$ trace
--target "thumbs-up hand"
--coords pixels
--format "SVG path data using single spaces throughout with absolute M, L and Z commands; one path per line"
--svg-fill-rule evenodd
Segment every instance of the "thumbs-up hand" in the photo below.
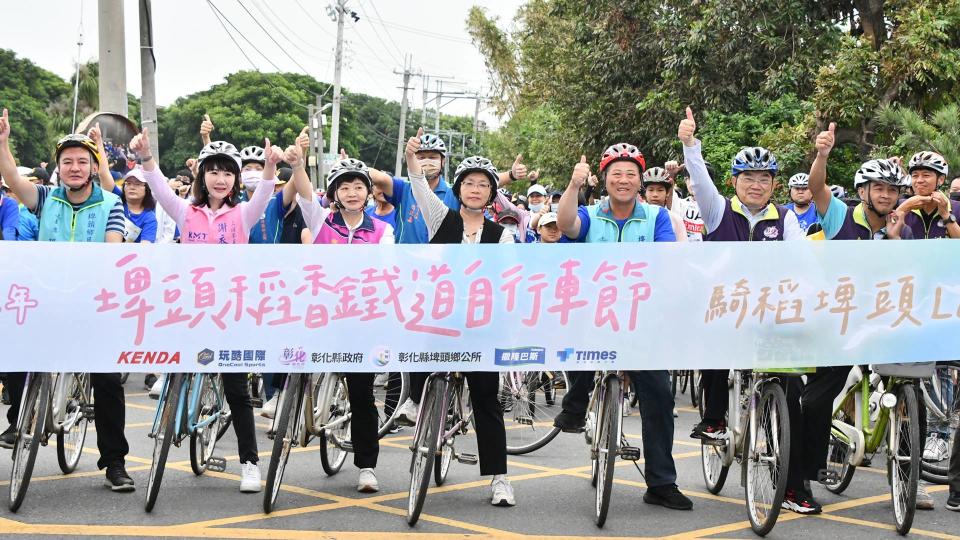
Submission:
M 203 137 L 209 137 L 214 129 L 215 127 L 210 118 L 208 114 L 203 114 L 203 120 L 200 127 L 200 135 Z
M 696 124 L 691 107 L 686 107 L 686 118 L 681 121 L 678 130 L 678 137 L 684 145 L 684 146 L 691 147 L 695 145 L 695 138 Z
M 11 130 L 9 119 L 9 115 L 8 111 L 5 107 L 2 111 L 2 116 L 0 116 L 0 144 L 4 144 L 8 142 Z
M 522 154 L 518 154 L 515 159 L 511 167 L 511 180 L 517 180 L 526 179 L 528 171 L 526 165 L 522 163 Z
M 339 152 L 339 159 L 344 160 L 350 159 L 348 154 L 345 150 L 344 148 L 341 148 Z
M 287 147 L 284 152 L 282 160 L 289 164 L 291 168 L 295 168 L 302 167 L 304 164 L 302 148 L 298 143 Z
M 815 144 L 816 149 L 819 156 L 824 158 L 828 156 L 833 148 L 835 143 L 835 139 L 836 123 L 832 122 L 829 125 L 828 130 L 822 132 L 817 136 Z
M 590 168 L 585 155 L 582 155 L 579 163 L 575 165 L 571 178 L 570 183 L 571 186 L 579 190 L 588 179 L 590 176 Z
M 408 174 L 418 176 L 422 175 L 422 170 L 416 154 L 420 150 L 421 144 L 421 138 L 425 131 L 420 127 L 416 135 L 408 139 L 405 150 L 405 154 L 408 170 Z
M 150 155 L 150 141 L 148 128 L 143 128 L 142 132 L 134 137 L 129 144 L 129 149 L 133 151 L 137 156 L 142 158 Z
M 284 152 L 279 146 L 272 146 L 269 139 L 265 137 L 264 144 L 264 150 L 265 166 L 271 166 L 275 168 L 278 163 L 283 160 Z
M 94 126 L 90 128 L 87 135 L 98 147 L 103 144 L 102 133 L 99 122 L 97 122 Z
M 304 126 L 295 141 L 295 145 L 300 151 L 300 157 L 307 155 L 309 151 L 310 140 L 309 133 L 309 126 Z M 289 164 L 289 160 L 284 160 L 287 161 Z

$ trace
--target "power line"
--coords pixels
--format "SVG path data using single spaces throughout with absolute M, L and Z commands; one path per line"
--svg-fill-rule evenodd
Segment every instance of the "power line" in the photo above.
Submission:
M 319 62 L 326 63 L 330 62 L 329 58 L 325 59 L 315 55 L 311 52 L 306 50 L 286 34 L 292 34 L 296 40 L 301 41 L 317 50 L 321 48 L 310 43 L 298 34 L 281 19 L 278 18 L 278 23 L 273 22 L 274 16 L 269 13 L 270 9 L 262 9 L 258 0 L 253 0 L 253 6 L 272 27 L 290 44 L 301 53 Z
M 385 50 L 389 52 L 395 61 L 400 64 L 404 63 L 398 58 L 400 57 L 395 56 L 392 50 L 386 44 L 381 37 L 379 32 L 374 30 L 373 33 L 376 37 Z M 360 3 L 360 8 L 366 18 L 372 20 L 367 13 L 362 3 Z M 395 43 L 394 42 L 394 46 L 397 52 L 401 52 Z M 383 30 L 386 30 L 385 26 Z
M 303 6 L 299 0 L 295 0 L 296 3 L 312 22 L 322 30 L 324 28 L 321 23 L 314 19 L 308 10 Z
M 255 23 L 267 36 L 283 53 L 286 56 L 306 75 L 310 76 L 308 71 L 282 46 L 247 8 L 241 0 L 236 0 L 237 2 L 247 14 Z
M 380 57 L 375 54 L 375 50 L 366 42 L 361 31 L 352 20 L 348 20 L 356 35 L 364 45 L 368 49 L 374 52 L 374 58 L 379 62 L 387 69 L 392 70 L 393 68 L 387 65 Z
M 472 41 L 455 36 L 424 30 L 387 21 L 385 21 L 381 18 L 374 19 L 385 26 L 388 26 L 398 30 L 427 37 L 429 37 L 463 44 L 472 45 Z
M 211 0 L 206 1 L 227 35 L 241 53 L 251 65 L 255 71 L 263 75 L 265 80 L 276 90 L 281 97 L 293 104 L 304 109 L 310 108 L 294 100 L 285 94 L 284 90 L 273 82 L 268 75 L 263 74 L 252 60 L 243 49 L 227 28 L 223 20 L 221 20 L 219 10 L 213 4 Z
M 376 14 L 377 18 L 381 23 L 390 41 L 398 51 L 402 53 L 402 50 L 397 45 L 389 31 L 383 23 L 377 7 L 373 0 L 370 0 L 371 6 Z

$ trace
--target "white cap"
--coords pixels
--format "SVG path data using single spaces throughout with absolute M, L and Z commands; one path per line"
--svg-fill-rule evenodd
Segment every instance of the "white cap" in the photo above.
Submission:
M 557 222 L 557 214 L 553 212 L 548 212 L 541 217 L 538 223 L 538 228 L 542 227 L 549 224 Z
M 534 193 L 538 193 L 543 196 L 547 195 L 546 189 L 541 184 L 535 184 L 530 187 L 527 192 L 528 197 Z

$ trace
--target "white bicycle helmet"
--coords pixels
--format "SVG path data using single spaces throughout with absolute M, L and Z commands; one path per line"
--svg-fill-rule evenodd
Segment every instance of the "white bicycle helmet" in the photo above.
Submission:
M 202 171 L 205 160 L 217 156 L 226 157 L 236 162 L 238 170 L 242 167 L 241 153 L 237 151 L 235 146 L 230 143 L 223 141 L 212 141 L 202 149 L 198 158 L 198 166 Z
M 240 151 L 240 156 L 242 164 L 244 165 L 250 162 L 255 162 L 264 165 L 265 161 L 264 148 L 257 146 L 247 146 Z
M 331 196 L 335 198 L 335 194 L 340 184 L 345 181 L 355 179 L 362 179 L 367 187 L 368 192 L 372 193 L 372 181 L 369 175 L 369 170 L 365 163 L 359 160 L 352 158 L 340 160 L 333 165 L 329 172 L 327 182 L 327 191 Z
M 831 194 L 835 197 L 839 199 L 843 199 L 846 195 L 845 189 L 839 185 L 834 185 L 830 187 Z
M 745 147 L 734 158 L 732 164 L 732 175 L 736 176 L 745 171 L 767 171 L 775 176 L 779 170 L 778 164 L 775 156 L 766 149 L 761 147 Z
M 809 183 L 809 175 L 805 173 L 797 173 L 790 178 L 788 182 L 788 188 L 804 188 L 808 187 Z
M 911 183 L 909 178 L 896 163 L 888 159 L 876 159 L 865 162 L 856 173 L 854 183 L 855 188 L 874 182 L 882 183 L 897 187 L 908 187 Z
M 472 156 L 464 159 L 459 165 L 455 171 L 453 189 L 454 194 L 459 200 L 460 196 L 460 185 L 463 178 L 471 172 L 481 172 L 485 174 L 491 182 L 491 192 L 488 204 L 494 200 L 496 196 L 498 187 L 499 174 L 496 168 L 489 159 L 481 156 Z
M 651 167 L 644 172 L 642 178 L 642 186 L 645 188 L 650 185 L 655 184 L 659 184 L 668 186 L 672 186 L 673 182 L 666 170 L 660 167 Z
M 425 134 L 420 137 L 421 146 L 418 152 L 434 151 L 439 153 L 446 158 L 446 149 L 445 144 L 441 138 L 432 134 Z
M 937 153 L 928 151 L 916 153 L 909 161 L 908 170 L 911 173 L 918 169 L 928 169 L 940 175 L 948 176 L 948 165 L 943 156 Z

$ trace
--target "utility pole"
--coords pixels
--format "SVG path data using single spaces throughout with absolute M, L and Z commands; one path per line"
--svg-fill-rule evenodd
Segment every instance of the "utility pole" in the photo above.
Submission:
M 327 10 L 330 17 L 338 24 L 337 35 L 337 40 L 335 60 L 335 74 L 332 119 L 331 130 L 330 153 L 337 153 L 339 150 L 339 132 L 341 97 L 341 78 L 343 54 L 343 36 L 345 15 L 349 14 L 355 21 L 359 21 L 359 17 L 352 11 L 348 12 L 346 8 L 347 0 L 336 0 L 336 6 L 329 5 Z
M 402 168 L 402 159 L 404 151 L 405 134 L 406 126 L 406 117 L 408 106 L 407 91 L 413 88 L 409 86 L 409 82 L 412 75 L 419 75 L 419 73 L 413 73 L 411 70 L 410 59 L 408 59 L 403 71 L 401 72 L 394 70 L 394 73 L 403 75 L 403 95 L 401 105 L 400 119 L 397 150 L 395 166 L 395 176 L 399 178 Z
M 116 113 L 126 117 L 128 113 L 126 86 L 124 28 L 124 17 L 123 0 L 98 0 L 99 67 L 99 111 Z
M 140 0 L 139 5 L 141 79 L 142 92 L 141 97 L 141 117 L 140 122 L 143 128 L 149 127 L 150 131 L 155 136 L 151 137 L 151 154 L 158 164 L 160 159 L 159 148 L 159 131 L 157 127 L 157 119 L 155 85 L 155 77 L 156 65 L 153 47 L 152 24 L 152 13 L 151 0 Z
M 422 102 L 423 104 L 421 114 L 421 120 L 420 125 L 425 127 L 427 120 L 428 87 L 430 80 L 430 76 L 426 74 L 421 74 L 422 90 Z
M 308 107 L 309 122 L 309 128 L 308 133 L 310 137 L 310 157 L 308 161 L 308 166 L 314 188 L 325 187 L 324 183 L 325 181 L 324 140 L 323 128 L 325 124 L 325 116 L 324 111 L 333 105 L 329 103 L 322 106 L 322 96 L 316 95 L 316 105 L 312 105 Z

